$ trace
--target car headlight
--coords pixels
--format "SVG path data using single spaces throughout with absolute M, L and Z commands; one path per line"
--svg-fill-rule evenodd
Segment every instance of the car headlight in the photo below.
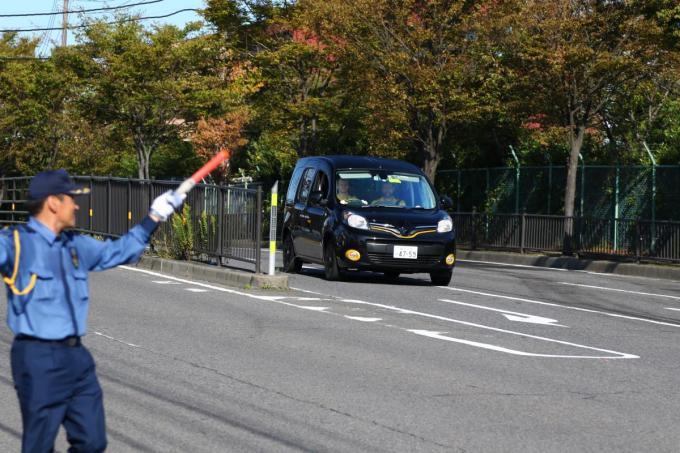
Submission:
M 354 228 L 368 230 L 368 222 L 364 217 L 354 213 L 350 212 L 345 212 L 344 216 L 346 221 L 349 226 Z
M 452 231 L 452 220 L 450 216 L 447 216 L 447 217 L 439 221 L 437 227 L 437 232 L 440 233 L 444 233 Z

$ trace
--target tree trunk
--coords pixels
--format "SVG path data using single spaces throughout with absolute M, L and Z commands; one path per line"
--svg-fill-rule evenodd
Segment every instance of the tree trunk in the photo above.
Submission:
M 572 254 L 573 250 L 574 222 L 574 208 L 579 155 L 582 147 L 585 134 L 585 126 L 580 125 L 573 127 L 570 133 L 570 153 L 568 161 L 567 176 L 565 191 L 564 208 L 564 214 L 566 218 L 565 228 L 564 249 L 565 254 Z
M 148 150 L 148 147 L 143 145 L 138 145 L 137 147 L 138 173 L 138 178 L 144 180 L 150 179 L 149 168 L 149 162 L 150 158 L 151 150 Z
M 435 148 L 433 143 L 425 143 L 425 160 L 423 166 L 423 172 L 425 173 L 432 183 L 434 183 L 437 169 L 439 164 L 441 160 L 441 157 Z
M 424 148 L 425 156 L 423 166 L 423 171 L 434 185 L 437 170 L 441 159 L 440 147 L 442 145 L 445 133 L 445 126 L 443 125 L 438 127 L 430 127 L 425 141 L 424 139 Z
M 574 213 L 574 209 L 576 188 L 576 180 L 577 176 L 579 155 L 582 147 L 585 134 L 585 126 L 576 126 L 574 130 L 570 134 L 570 153 L 568 161 L 567 178 L 565 191 L 564 212 L 566 217 L 573 217 Z

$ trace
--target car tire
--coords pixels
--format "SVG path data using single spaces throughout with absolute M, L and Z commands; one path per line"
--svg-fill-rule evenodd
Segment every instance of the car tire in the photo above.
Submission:
M 337 261 L 337 259 L 333 245 L 331 240 L 328 240 L 324 246 L 324 251 L 323 255 L 325 278 L 329 281 L 335 281 L 340 280 L 340 270 Z
M 400 273 L 395 271 L 385 271 L 387 272 L 383 272 L 383 275 L 386 280 L 392 282 L 393 282 L 399 279 Z
M 436 286 L 448 286 L 452 279 L 453 271 L 451 270 L 441 270 L 439 271 L 430 272 L 430 276 L 432 284 Z
M 283 248 L 282 252 L 283 256 L 283 271 L 289 273 L 299 273 L 302 267 L 302 260 L 295 255 L 294 246 L 292 239 L 289 233 L 285 238 L 283 244 Z

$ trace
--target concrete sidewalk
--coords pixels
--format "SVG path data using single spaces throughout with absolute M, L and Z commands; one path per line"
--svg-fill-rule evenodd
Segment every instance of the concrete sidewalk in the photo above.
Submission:
M 611 261 L 586 259 L 564 256 L 554 256 L 539 254 L 522 254 L 509 252 L 469 250 L 458 249 L 457 260 L 467 260 L 542 267 L 576 270 L 623 275 L 675 280 L 680 281 L 680 265 L 641 264 Z

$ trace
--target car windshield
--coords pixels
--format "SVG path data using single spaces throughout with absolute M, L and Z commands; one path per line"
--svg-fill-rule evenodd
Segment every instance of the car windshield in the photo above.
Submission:
M 416 174 L 375 170 L 361 170 L 357 171 L 344 170 L 336 172 L 336 194 L 337 202 L 343 205 L 358 207 L 390 207 L 412 209 L 434 209 L 436 205 L 435 197 L 429 184 L 423 176 Z

